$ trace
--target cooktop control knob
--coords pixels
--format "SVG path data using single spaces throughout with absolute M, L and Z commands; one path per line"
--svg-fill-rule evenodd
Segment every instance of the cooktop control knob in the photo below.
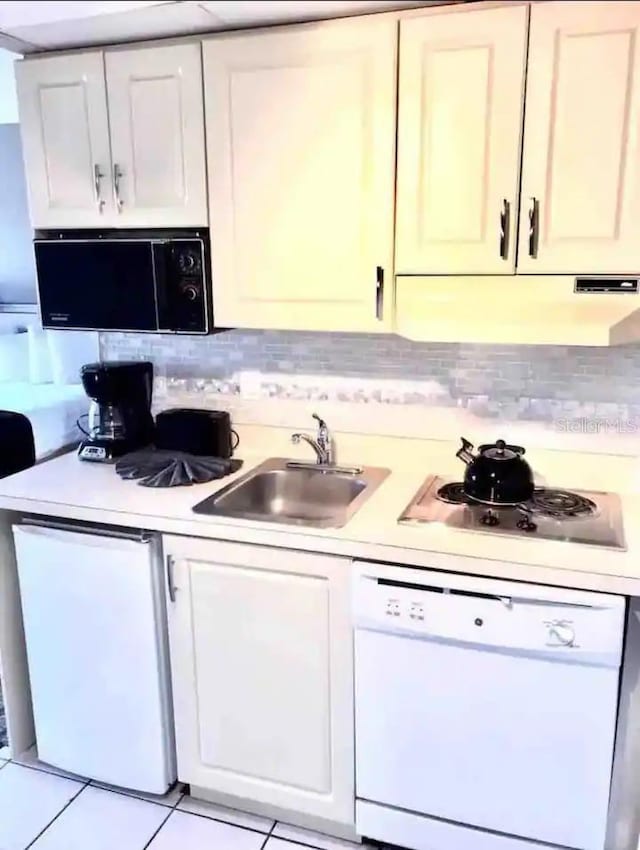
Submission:
M 572 625 L 569 621 L 561 620 L 554 620 L 546 623 L 548 631 L 549 645 L 558 646 L 573 646 L 575 639 L 575 632 Z

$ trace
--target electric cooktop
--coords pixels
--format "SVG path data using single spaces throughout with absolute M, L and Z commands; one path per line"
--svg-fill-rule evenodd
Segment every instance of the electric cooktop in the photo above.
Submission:
M 466 496 L 462 482 L 438 476 L 429 476 L 397 521 L 402 524 L 441 523 L 451 528 L 470 531 L 573 542 L 617 549 L 626 549 L 623 527 L 621 502 L 617 494 L 604 492 L 571 490 L 546 487 L 536 488 L 531 499 L 515 506 L 496 506 L 475 502 Z

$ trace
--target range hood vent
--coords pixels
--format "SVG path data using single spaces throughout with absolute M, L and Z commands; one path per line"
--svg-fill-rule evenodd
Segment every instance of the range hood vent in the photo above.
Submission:
M 396 281 L 396 333 L 414 341 L 504 344 L 533 344 L 595 346 L 611 346 L 640 341 L 640 292 L 576 291 L 576 276 L 560 275 L 520 275 L 516 276 L 397 276 Z M 602 276 L 602 281 L 611 281 L 611 277 Z M 595 281 L 599 277 L 591 276 L 588 280 Z M 580 281 L 589 277 L 581 274 Z

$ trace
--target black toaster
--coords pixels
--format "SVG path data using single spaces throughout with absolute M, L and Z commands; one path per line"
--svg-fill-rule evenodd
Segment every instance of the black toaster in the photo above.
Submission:
M 157 415 L 154 441 L 157 448 L 172 451 L 180 451 L 195 455 L 230 458 L 237 444 L 237 435 L 231 426 L 230 414 L 225 411 L 181 408 L 163 411 Z

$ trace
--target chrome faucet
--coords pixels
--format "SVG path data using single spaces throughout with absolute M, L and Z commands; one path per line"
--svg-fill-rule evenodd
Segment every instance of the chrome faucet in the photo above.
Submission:
M 292 443 L 297 444 L 303 441 L 309 444 L 315 450 L 318 465 L 329 466 L 333 466 L 333 451 L 332 438 L 329 430 L 324 420 L 314 413 L 313 417 L 318 423 L 318 428 L 317 435 L 315 439 L 304 433 L 294 433 L 291 438 Z

